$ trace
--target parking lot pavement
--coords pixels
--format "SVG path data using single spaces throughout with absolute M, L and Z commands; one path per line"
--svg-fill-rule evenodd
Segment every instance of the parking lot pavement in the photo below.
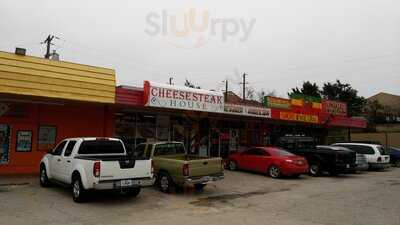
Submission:
M 203 193 L 197 193 L 190 189 L 178 194 L 164 194 L 153 188 L 145 188 L 136 199 L 110 193 L 94 193 L 86 204 L 77 204 L 72 201 L 69 189 L 57 187 L 47 188 L 40 188 L 36 177 L 29 177 L 5 179 L 0 179 L 0 224 L 15 225 L 27 224 L 31 225 L 62 224 L 82 224 L 86 225 L 97 224 L 162 224 L 166 225 L 173 224 L 219 224 L 298 224 L 310 225 L 317 224 L 342 225 L 347 224 L 400 225 L 400 169 L 391 169 L 384 172 L 373 172 L 335 177 L 315 177 L 303 176 L 297 179 L 284 179 L 274 180 L 261 174 L 226 171 L 226 178 L 222 181 L 206 187 Z

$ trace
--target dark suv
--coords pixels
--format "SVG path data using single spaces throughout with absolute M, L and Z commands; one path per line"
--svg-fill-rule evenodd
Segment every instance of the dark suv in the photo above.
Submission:
M 329 172 L 330 175 L 336 175 L 342 173 L 347 173 L 355 170 L 356 164 L 356 154 L 355 152 L 343 147 L 318 145 L 314 148 L 302 149 L 292 149 L 291 152 L 298 155 L 302 156 L 306 158 L 310 167 L 310 171 L 309 171 L 312 176 L 319 176 L 323 172 Z

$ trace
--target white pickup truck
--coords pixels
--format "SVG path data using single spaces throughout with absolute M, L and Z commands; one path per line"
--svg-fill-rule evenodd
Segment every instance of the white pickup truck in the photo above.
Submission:
M 52 150 L 42 158 L 40 165 L 40 182 L 41 186 L 46 187 L 53 183 L 64 185 L 72 186 L 72 194 L 74 202 L 80 202 L 84 201 L 88 190 L 118 190 L 133 196 L 137 196 L 140 192 L 142 186 L 150 186 L 154 184 L 153 173 L 153 167 L 151 159 L 128 157 L 123 141 L 113 138 L 70 138 L 62 141 Z

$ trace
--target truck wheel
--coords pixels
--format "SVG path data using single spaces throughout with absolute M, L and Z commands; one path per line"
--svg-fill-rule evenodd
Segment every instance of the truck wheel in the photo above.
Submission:
M 141 190 L 141 188 L 139 187 L 135 187 L 137 188 L 132 188 L 126 191 L 126 194 L 129 196 L 133 197 L 137 197 L 139 194 Z
M 276 166 L 271 166 L 268 170 L 268 172 L 269 176 L 273 178 L 277 178 L 281 177 L 281 173 L 280 169 Z
M 79 175 L 75 175 L 72 180 L 72 195 L 73 199 L 75 202 L 80 203 L 84 202 L 86 199 L 86 192 L 82 184 L 82 183 L 81 179 Z
M 43 187 L 48 187 L 50 186 L 50 182 L 47 176 L 46 169 L 44 165 L 42 164 L 40 167 L 40 185 Z
M 309 168 L 309 172 L 311 175 L 316 177 L 320 175 L 321 171 L 320 172 L 320 167 L 319 163 L 315 162 L 311 163 L 311 164 Z
M 206 185 L 207 184 L 195 184 L 194 186 L 196 191 L 203 191 L 203 190 Z
M 168 173 L 162 172 L 161 172 L 158 177 L 159 177 L 159 182 L 158 180 L 160 190 L 165 193 L 170 193 L 173 188 L 174 185 L 172 179 L 169 175 Z
M 232 171 L 237 170 L 237 163 L 235 161 L 231 160 L 230 160 L 228 164 L 228 169 Z

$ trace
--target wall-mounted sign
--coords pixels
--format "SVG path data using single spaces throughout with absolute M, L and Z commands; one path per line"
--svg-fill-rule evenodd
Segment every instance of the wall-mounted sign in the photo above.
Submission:
M 30 152 L 32 149 L 32 131 L 17 131 L 17 135 L 16 150 L 18 152 Z
M 54 126 L 41 126 L 39 127 L 38 140 L 38 149 L 42 150 L 46 150 L 50 149 L 54 147 L 56 143 L 56 132 L 57 128 Z
M 247 116 L 260 117 L 267 118 L 271 118 L 271 109 L 262 107 L 256 107 L 240 105 L 229 104 L 225 104 L 225 105 L 224 109 L 225 113 L 240 115 Z
M 313 115 L 303 114 L 291 112 L 285 112 L 281 111 L 279 116 L 281 120 L 296 121 L 300 122 L 313 123 L 318 123 L 319 121 L 318 117 L 317 115 Z
M 300 94 L 292 94 L 290 95 L 291 101 L 291 105 L 296 106 L 302 107 L 306 107 L 320 110 L 322 109 L 321 98 Z
M 322 106 L 323 104 L 323 112 L 334 115 L 343 116 L 347 116 L 347 104 L 343 102 L 327 100 L 324 100 Z
M 291 105 L 291 103 L 289 99 L 280 98 L 271 96 L 265 96 L 264 99 L 264 105 L 268 108 L 277 108 L 286 109 L 290 109 Z
M 224 112 L 224 98 L 223 94 L 218 92 L 192 88 L 157 83 L 146 81 L 144 83 L 144 90 L 145 106 L 166 108 L 188 110 L 210 112 Z

